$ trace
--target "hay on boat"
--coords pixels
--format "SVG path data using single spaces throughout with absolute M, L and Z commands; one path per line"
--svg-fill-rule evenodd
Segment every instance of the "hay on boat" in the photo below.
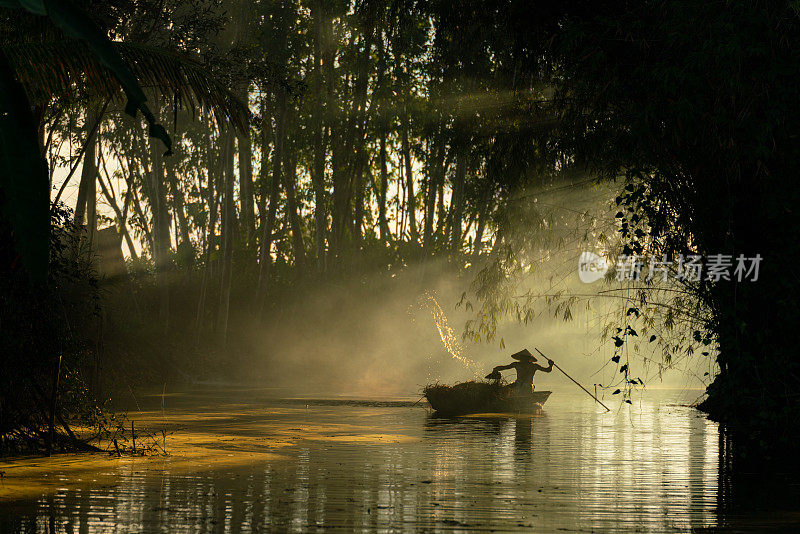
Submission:
M 443 414 L 454 414 L 477 413 L 489 408 L 508 396 L 508 388 L 496 382 L 488 382 L 468 381 L 451 386 L 436 383 L 425 387 L 423 392 L 432 408 Z

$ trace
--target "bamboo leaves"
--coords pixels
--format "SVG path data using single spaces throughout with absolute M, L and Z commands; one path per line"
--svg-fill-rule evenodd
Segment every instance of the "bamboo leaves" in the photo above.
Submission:
M 143 86 L 157 88 L 160 93 L 173 96 L 181 107 L 187 107 L 194 113 L 197 107 L 213 112 L 218 123 L 226 121 L 232 123 L 239 131 L 246 129 L 249 118 L 249 112 L 244 104 L 206 69 L 202 65 L 183 55 L 146 45 L 125 43 L 110 43 L 127 63 L 133 73 Z M 65 40 L 42 43 L 17 43 L 4 48 L 30 98 L 35 101 L 46 101 L 54 97 L 73 94 L 77 91 L 106 98 L 119 97 L 121 84 L 84 43 Z
M 125 93 L 128 100 L 124 111 L 133 117 L 140 110 L 149 124 L 149 135 L 162 141 L 170 155 L 172 142 L 162 125 L 156 123 L 155 118 L 145 103 L 147 100 L 136 78 L 111 42 L 85 13 L 68 0 L 17 0 L 15 6 L 13 0 L 4 0 L 5 7 L 17 7 L 38 15 L 47 15 L 53 23 L 68 36 L 82 41 L 97 61 L 110 71 Z

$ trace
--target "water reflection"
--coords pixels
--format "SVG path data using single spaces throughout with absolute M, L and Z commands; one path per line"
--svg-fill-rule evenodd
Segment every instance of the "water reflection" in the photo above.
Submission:
M 95 475 L 78 482 L 54 463 L 52 475 L 62 479 L 57 490 L 29 500 L 8 500 L 14 497 L 0 492 L 0 532 L 98 532 L 118 526 L 120 530 L 185 532 L 308 531 L 322 526 L 347 530 L 421 530 L 480 529 L 553 531 L 562 528 L 581 531 L 628 530 L 683 530 L 712 528 L 726 524 L 717 513 L 720 438 L 716 426 L 691 409 L 668 405 L 665 399 L 652 394 L 630 409 L 604 414 L 578 396 L 555 395 L 543 413 L 525 417 L 487 416 L 448 419 L 433 417 L 418 407 L 383 405 L 301 405 L 272 410 L 268 402 L 236 402 L 225 426 L 217 418 L 209 430 L 219 435 L 218 454 L 231 454 L 230 433 L 251 435 L 254 440 L 305 431 L 281 451 L 281 457 L 221 467 L 197 465 L 195 471 L 178 468 L 177 459 L 125 462 L 107 460 Z M 196 407 L 186 401 L 183 415 L 191 415 Z

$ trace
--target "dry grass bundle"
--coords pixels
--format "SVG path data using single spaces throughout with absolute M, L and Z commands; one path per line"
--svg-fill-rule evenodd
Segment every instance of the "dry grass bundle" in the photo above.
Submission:
M 483 411 L 505 398 L 508 394 L 507 388 L 495 382 L 488 382 L 468 381 L 451 386 L 440 384 L 428 385 L 422 390 L 432 408 L 441 414 L 459 414 L 474 413 Z

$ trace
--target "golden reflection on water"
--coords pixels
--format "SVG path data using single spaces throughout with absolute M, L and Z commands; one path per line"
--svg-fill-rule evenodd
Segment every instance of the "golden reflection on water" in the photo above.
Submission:
M 168 458 L 65 457 L 1 463 L 6 475 L 0 484 L 0 532 L 101 532 L 116 526 L 118 531 L 233 532 L 260 530 L 305 532 L 319 526 L 358 531 L 515 530 L 686 530 L 717 526 L 718 428 L 691 408 L 667 405 L 678 393 L 650 392 L 632 406 L 604 415 L 589 398 L 562 391 L 554 393 L 543 412 L 534 416 L 483 415 L 452 419 L 435 418 L 418 406 L 325 405 L 268 401 L 251 391 L 188 395 L 165 410 L 131 415 L 141 424 L 181 429 L 167 440 Z M 220 408 L 219 398 L 236 397 Z

